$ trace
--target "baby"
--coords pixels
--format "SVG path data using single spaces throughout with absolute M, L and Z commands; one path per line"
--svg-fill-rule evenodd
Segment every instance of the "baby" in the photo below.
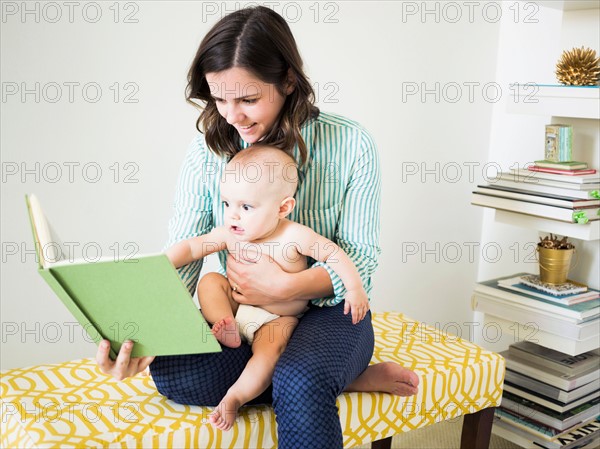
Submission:
M 287 219 L 294 207 L 298 175 L 295 161 L 282 150 L 271 146 L 256 145 L 238 152 L 226 166 L 221 181 L 221 198 L 224 209 L 224 224 L 203 235 L 182 241 L 169 248 L 166 253 L 175 267 L 180 267 L 215 252 L 227 250 L 238 260 L 252 262 L 266 253 L 285 271 L 292 273 L 307 269 L 307 256 L 327 263 L 339 276 L 347 290 L 344 309 L 345 314 L 351 312 L 354 325 L 362 320 L 369 309 L 369 302 L 357 269 L 349 258 L 336 244 L 305 226 Z M 239 378 L 231 387 L 209 418 L 210 423 L 221 430 L 229 430 L 233 425 L 240 407 L 263 392 L 270 385 L 276 364 L 307 305 L 307 301 L 287 301 L 259 307 L 235 303 L 231 292 L 237 290 L 237 286 L 231 286 L 227 278 L 217 273 L 207 273 L 198 284 L 198 297 L 203 315 L 212 326 L 212 332 L 224 346 L 239 347 L 243 337 L 252 347 L 253 355 Z

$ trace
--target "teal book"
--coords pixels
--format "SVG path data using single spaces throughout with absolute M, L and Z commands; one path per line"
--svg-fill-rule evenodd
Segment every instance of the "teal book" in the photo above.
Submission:
M 109 340 L 111 345 L 110 355 L 114 360 L 125 340 L 134 340 L 133 357 L 144 356 L 172 355 L 220 352 L 221 348 L 174 267 L 164 254 L 142 256 L 124 260 L 103 260 L 94 262 L 63 259 L 60 241 L 50 227 L 35 195 L 28 195 L 26 200 L 38 261 L 38 271 L 57 296 L 86 331 L 92 340 L 98 344 L 103 339 Z

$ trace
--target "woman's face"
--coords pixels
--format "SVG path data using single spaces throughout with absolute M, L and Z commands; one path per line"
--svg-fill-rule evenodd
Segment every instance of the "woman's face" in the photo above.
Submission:
M 206 78 L 219 113 L 225 118 L 230 125 L 234 126 L 243 140 L 250 145 L 262 139 L 271 129 L 282 108 L 286 98 L 281 95 L 273 84 L 264 83 L 243 68 L 234 67 L 223 71 L 206 73 Z

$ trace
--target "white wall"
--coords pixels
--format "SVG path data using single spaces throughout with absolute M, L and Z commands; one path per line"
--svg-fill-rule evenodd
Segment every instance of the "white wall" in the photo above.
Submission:
M 110 257 L 117 247 L 122 256 L 133 241 L 139 253 L 159 251 L 164 243 L 177 174 L 185 150 L 195 131 L 196 111 L 183 101 L 186 73 L 200 39 L 225 10 L 223 2 L 121 2 L 117 23 L 110 3 L 100 3 L 101 18 L 95 23 L 94 3 L 79 2 L 70 21 L 68 6 L 58 2 L 58 11 L 39 3 L 3 2 L 1 37 L 2 79 L 2 273 L 1 292 L 2 334 L 1 369 L 92 356 L 95 352 L 73 319 L 37 273 L 23 196 L 35 191 L 62 240 L 101 248 L 102 254 Z M 496 7 L 427 2 L 430 13 L 422 16 L 422 2 L 381 2 L 271 3 L 276 11 L 284 14 L 290 21 L 323 110 L 342 113 L 364 124 L 372 132 L 381 153 L 383 180 L 382 258 L 375 280 L 373 309 L 402 311 L 412 317 L 467 336 L 464 323 L 473 321 L 468 299 L 477 275 L 482 211 L 469 205 L 471 187 L 482 182 L 482 166 L 487 161 L 493 106 L 508 94 L 508 86 L 495 84 L 500 23 Z M 539 27 L 533 26 L 524 31 L 530 37 L 536 37 Z M 23 88 L 35 91 L 38 82 L 39 99 L 32 93 L 21 96 Z M 92 182 L 97 166 L 103 171 L 98 182 Z M 94 103 L 96 85 L 102 89 L 102 96 Z M 21 15 L 23 6 L 40 12 Z M 57 93 L 54 82 L 62 89 L 62 97 L 54 102 Z M 75 92 L 70 102 L 68 85 Z M 63 169 L 59 180 L 55 167 Z M 74 167 L 72 183 L 68 167 Z

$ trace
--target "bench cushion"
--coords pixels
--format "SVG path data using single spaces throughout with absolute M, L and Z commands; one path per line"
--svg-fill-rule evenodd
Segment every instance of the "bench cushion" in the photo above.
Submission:
M 138 375 L 120 383 L 100 373 L 93 359 L 83 359 L 63 363 L 3 371 L 1 381 L 1 447 L 130 447 L 267 448 L 276 447 L 276 425 L 272 408 L 268 406 L 252 406 L 243 408 L 236 424 L 230 432 L 214 430 L 207 420 L 212 408 L 177 404 L 158 395 L 151 377 Z M 500 404 L 504 374 L 504 359 L 466 340 L 446 334 L 396 313 L 375 313 L 373 317 L 376 345 L 372 362 L 395 361 L 416 371 L 421 380 L 419 393 L 414 397 L 404 398 L 382 393 L 344 393 L 338 399 L 339 414 L 344 432 L 344 447 L 352 447 Z

